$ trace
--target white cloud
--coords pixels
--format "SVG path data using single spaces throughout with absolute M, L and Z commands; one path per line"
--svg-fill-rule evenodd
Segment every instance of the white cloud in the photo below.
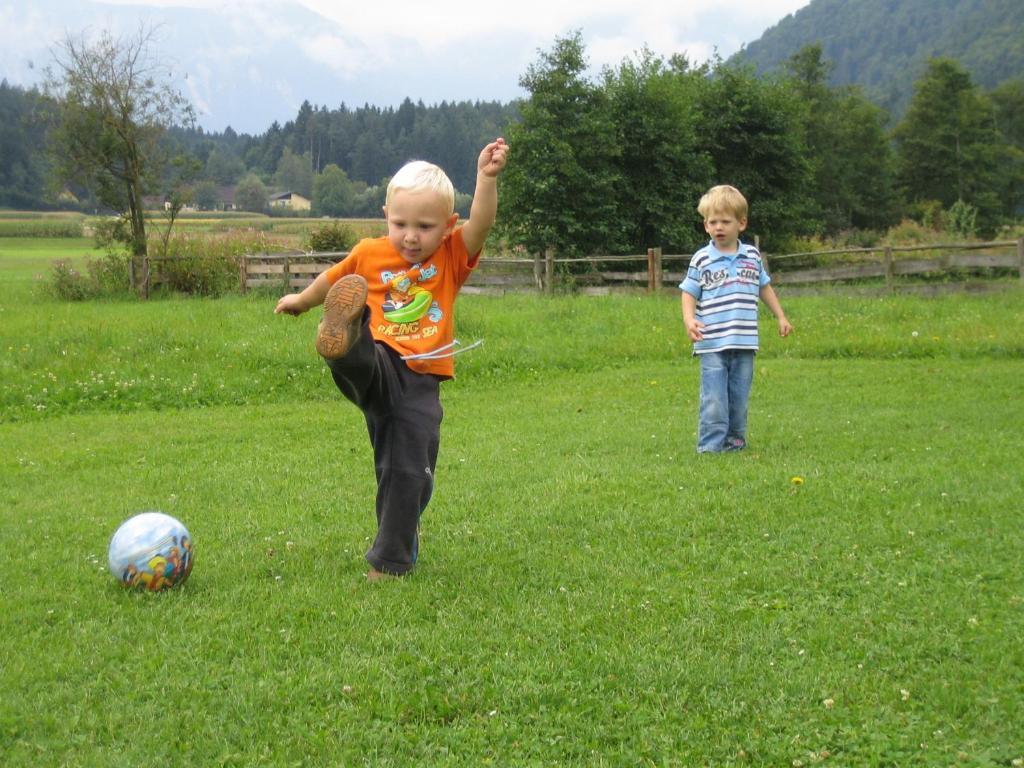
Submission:
M 351 44 L 348 40 L 338 35 L 322 33 L 299 41 L 300 49 L 312 60 L 327 65 L 335 73 L 344 79 L 350 79 L 361 73 L 370 71 L 383 63 L 382 58 L 360 46 Z
M 429 53 L 443 47 L 487 39 L 503 50 L 525 42 L 532 49 L 550 44 L 555 37 L 579 28 L 589 43 L 588 27 L 618 30 L 616 36 L 595 36 L 594 63 L 614 63 L 610 57 L 624 51 L 627 55 L 646 45 L 657 52 L 678 52 L 687 40 L 703 40 L 697 47 L 709 55 L 719 40 L 730 41 L 730 53 L 747 39 L 736 39 L 736 27 L 756 28 L 755 38 L 766 27 L 807 4 L 810 0 L 648 0 L 640 4 L 618 0 L 518 0 L 508 12 L 470 0 L 449 0 L 440 14 L 435 6 L 418 0 L 341 4 L 331 0 L 294 0 L 333 22 L 351 39 L 359 40 L 368 50 L 377 46 L 404 45 Z M 598 57 L 598 49 L 608 53 Z
M 108 30 L 115 35 L 134 34 L 141 25 L 156 26 L 155 55 L 182 75 L 180 85 L 201 116 L 205 128 L 221 129 L 226 125 L 251 132 L 264 130 L 274 120 L 290 120 L 303 99 L 315 104 L 355 104 L 396 105 L 405 97 L 430 103 L 463 99 L 510 100 L 523 95 L 517 81 L 541 51 L 550 50 L 556 39 L 579 29 L 593 73 L 632 57 L 645 47 L 664 58 L 682 52 L 695 64 L 706 61 L 717 50 L 725 58 L 810 0 L 618 0 L 519 0 L 511 6 L 486 5 L 468 0 L 448 0 L 443 8 L 422 0 L 35 0 L 31 4 L 0 0 L 0 76 L 18 85 L 37 84 L 56 44 L 68 33 Z

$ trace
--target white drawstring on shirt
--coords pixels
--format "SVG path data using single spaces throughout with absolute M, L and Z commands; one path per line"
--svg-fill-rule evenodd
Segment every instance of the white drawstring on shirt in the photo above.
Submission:
M 400 358 L 403 360 L 431 360 L 452 357 L 460 353 L 471 350 L 483 344 L 483 338 L 468 346 L 457 349 L 454 348 L 462 344 L 457 338 L 454 341 L 430 351 L 421 353 L 405 355 Z

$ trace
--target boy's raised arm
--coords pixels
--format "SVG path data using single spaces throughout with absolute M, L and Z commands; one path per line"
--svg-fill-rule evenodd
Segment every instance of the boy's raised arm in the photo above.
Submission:
M 468 219 L 462 229 L 462 236 L 469 255 L 477 255 L 482 248 L 489 232 L 494 223 L 497 209 L 497 176 L 505 166 L 509 147 L 502 138 L 498 138 L 483 149 L 478 159 L 478 171 L 475 190 Z

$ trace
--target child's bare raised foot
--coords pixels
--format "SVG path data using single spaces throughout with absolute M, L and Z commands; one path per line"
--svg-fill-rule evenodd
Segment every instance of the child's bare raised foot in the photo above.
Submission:
M 358 338 L 367 296 L 367 282 L 362 276 L 353 274 L 340 278 L 329 290 L 324 301 L 324 313 L 318 329 L 316 344 L 317 352 L 326 359 L 331 360 L 338 359 L 346 355 Z

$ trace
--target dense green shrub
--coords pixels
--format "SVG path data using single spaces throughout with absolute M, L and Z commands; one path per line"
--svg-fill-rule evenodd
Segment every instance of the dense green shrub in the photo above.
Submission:
M 195 295 L 210 296 L 220 296 L 238 286 L 238 257 L 245 253 L 265 249 L 265 242 L 257 235 L 246 235 L 211 236 L 177 233 L 168 238 L 165 249 L 151 259 L 151 268 L 158 284 L 172 291 Z
M 885 238 L 886 243 L 893 246 L 908 245 L 917 245 L 936 242 L 936 230 L 909 219 L 905 219 L 889 230 Z
M 97 247 L 108 251 L 119 248 L 130 240 L 130 224 L 124 216 L 114 216 L 93 220 L 91 228 L 94 241 Z
M 948 232 L 963 239 L 971 239 L 976 235 L 978 211 L 977 207 L 962 200 L 956 200 L 944 214 L 945 227 Z
M 100 258 L 84 257 L 85 272 L 75 269 L 70 260 L 60 260 L 53 263 L 49 278 L 45 285 L 46 292 L 59 299 L 69 301 L 80 301 L 97 298 L 124 295 L 130 291 L 129 265 L 130 261 L 129 256 L 123 252 L 110 251 Z
M 354 231 L 350 226 L 337 222 L 329 222 L 310 231 L 308 238 L 308 246 L 311 251 L 318 252 L 337 252 L 349 250 L 357 242 L 357 237 Z
M 86 267 L 91 284 L 95 291 L 95 296 L 113 296 L 130 292 L 130 257 L 125 251 L 109 250 L 102 258 L 86 258 Z
M 56 298 L 69 301 L 80 301 L 92 297 L 92 292 L 87 277 L 74 268 L 70 260 L 58 260 L 53 263 L 49 279 L 46 284 L 46 290 Z

